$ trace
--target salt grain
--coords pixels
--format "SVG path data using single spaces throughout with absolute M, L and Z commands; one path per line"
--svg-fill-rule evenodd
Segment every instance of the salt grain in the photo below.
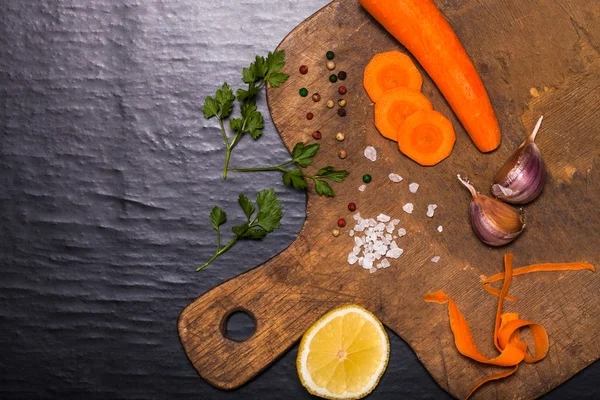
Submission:
M 373 162 L 376 161 L 377 157 L 377 153 L 376 149 L 372 146 L 367 146 L 364 151 L 364 156 L 368 159 Z
M 419 184 L 417 183 L 411 183 L 409 186 L 409 191 L 412 193 L 416 193 L 419 187 Z
M 400 237 L 402 237 L 406 235 L 406 230 L 404 228 L 400 228 L 397 233 L 398 233 L 399 238 Z
M 430 260 L 435 263 L 436 263 L 440 260 L 440 256 L 435 256 Z
M 350 231 L 349 229 L 348 235 L 351 237 L 353 237 L 355 233 L 355 231 L 351 229 Z
M 355 264 L 358 260 L 358 257 L 353 253 L 349 253 L 348 256 L 347 260 L 350 265 L 351 265 Z
M 427 208 L 427 217 L 432 218 L 434 215 L 435 210 L 437 207 L 437 205 L 435 204 L 429 204 Z
M 362 184 L 364 185 L 359 186 L 358 190 L 361 192 L 364 192 L 366 188 L 366 185 Z
M 408 203 L 403 206 L 403 209 L 406 213 L 411 214 L 413 211 L 414 207 L 412 203 Z
M 437 231 L 441 233 L 443 231 L 443 227 L 440 225 L 439 227 L 438 225 Z
M 380 214 L 377 218 L 378 221 L 382 222 L 386 222 L 390 221 L 391 217 L 388 216 L 384 214 Z
M 398 183 L 402 181 L 404 179 L 399 175 L 394 173 L 390 173 L 388 177 L 389 177 L 390 181 L 395 182 L 393 183 Z

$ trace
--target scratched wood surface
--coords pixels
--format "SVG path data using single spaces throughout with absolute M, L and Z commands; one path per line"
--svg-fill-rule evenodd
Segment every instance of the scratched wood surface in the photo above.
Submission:
M 396 49 L 406 51 L 352 0 L 336 0 L 302 23 L 283 40 L 279 47 L 287 52 L 286 70 L 292 77 L 279 89 L 268 89 L 268 101 L 274 123 L 289 150 L 297 141 L 312 142 L 311 132 L 318 129 L 324 134 L 315 164 L 347 169 L 352 173 L 344 183 L 335 185 L 336 197 L 329 200 L 309 191 L 306 222 L 297 239 L 284 251 L 266 263 L 203 294 L 182 312 L 178 326 L 183 347 L 200 375 L 215 386 L 230 389 L 244 384 L 289 348 L 317 318 L 330 309 L 351 302 L 367 307 L 409 344 L 438 383 L 456 398 L 466 395 L 475 382 L 499 370 L 463 358 L 454 347 L 446 307 L 422 302 L 426 292 L 442 289 L 455 299 L 471 325 L 475 340 L 483 352 L 494 357 L 492 337 L 496 299 L 480 289 L 480 277 L 501 271 L 503 253 L 514 252 L 516 267 L 537 262 L 587 261 L 600 266 L 600 172 L 600 4 L 595 0 L 551 1 L 484 0 L 436 1 L 462 41 L 484 81 L 497 114 L 503 134 L 502 146 L 492 154 L 479 154 L 430 78 L 424 73 L 423 93 L 432 101 L 434 108 L 450 118 L 458 136 L 452 156 L 434 168 L 422 168 L 400 154 L 395 144 L 378 135 L 373 123 L 373 107 L 362 86 L 362 70 L 375 53 Z M 557 386 L 600 357 L 600 343 L 595 335 L 600 329 L 599 274 L 583 271 L 522 276 L 515 279 L 510 292 L 522 300 L 505 305 L 505 309 L 546 326 L 551 344 L 547 358 L 537 364 L 523 365 L 512 378 L 489 384 L 478 392 L 475 398 L 535 398 Z M 537 140 L 551 176 L 542 196 L 525 208 L 528 226 L 517 242 L 497 250 L 484 245 L 472 234 L 467 212 L 470 197 L 455 179 L 457 173 L 466 174 L 482 192 L 486 192 L 498 169 L 524 138 L 541 113 L 545 118 Z M 345 205 L 354 201 L 363 217 L 374 217 L 381 213 L 400 218 L 409 235 L 397 241 L 406 252 L 387 269 L 371 274 L 357 265 L 350 266 L 345 260 L 354 243 L 347 234 L 353 220 Z M 347 116 L 342 118 L 324 105 L 327 98 L 338 100 L 337 84 L 328 83 L 324 53 L 333 49 L 337 70 L 347 71 Z M 223 322 L 229 313 L 242 308 L 256 317 L 256 334 L 240 343 L 223 336 Z M 301 86 L 322 95 L 320 103 L 297 95 Z M 361 153 L 368 144 L 379 150 L 377 162 L 368 161 Z M 339 217 L 350 223 L 336 239 L 330 233 Z M 358 191 L 364 173 L 371 173 L 373 180 L 362 193 Z M 428 203 L 439 205 L 433 220 L 424 216 Z M 404 181 L 395 185 L 386 178 L 391 171 L 404 176 Z M 416 205 L 412 216 L 404 213 L 401 206 L 410 201 Z M 421 185 L 416 195 L 408 192 L 410 181 Z M 310 67 L 307 76 L 296 72 L 302 63 Z M 333 136 L 343 130 L 347 140 L 338 143 Z M 349 155 L 344 161 L 335 156 L 343 148 Z M 313 111 L 315 118 L 307 122 L 305 114 Z M 438 254 L 441 258 L 437 265 L 429 260 Z

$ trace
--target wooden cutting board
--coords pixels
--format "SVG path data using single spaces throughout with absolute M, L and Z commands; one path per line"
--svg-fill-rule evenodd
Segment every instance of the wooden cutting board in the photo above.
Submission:
M 297 239 L 282 253 L 263 264 L 207 292 L 184 309 L 177 324 L 184 349 L 201 376 L 217 387 L 231 389 L 247 382 L 293 345 L 310 325 L 331 308 L 354 302 L 369 309 L 408 343 L 437 382 L 454 397 L 465 397 L 475 382 L 499 370 L 463 358 L 455 349 L 445 306 L 423 302 L 424 293 L 441 289 L 454 298 L 470 323 L 476 343 L 490 357 L 496 354 L 492 343 L 493 321 L 497 300 L 480 288 L 481 275 L 489 276 L 503 270 L 502 255 L 509 251 L 515 253 L 515 267 L 538 262 L 588 261 L 600 267 L 600 5 L 597 0 L 435 0 L 470 55 L 485 84 L 497 114 L 503 134 L 501 147 L 492 154 L 479 153 L 425 71 L 423 91 L 435 108 L 451 119 L 458 137 L 452 156 L 433 168 L 422 168 L 399 153 L 395 143 L 380 136 L 373 125 L 373 106 L 362 86 L 362 70 L 375 53 L 396 49 L 406 51 L 353 0 L 335 0 L 298 26 L 277 47 L 287 51 L 286 72 L 292 76 L 281 88 L 267 90 L 271 116 L 286 146 L 291 150 L 297 141 L 314 142 L 310 133 L 319 129 L 323 135 L 315 166 L 331 165 L 352 172 L 344 183 L 334 185 L 336 198 L 319 197 L 309 189 L 306 222 Z M 548 329 L 551 345 L 547 358 L 537 364 L 521 366 L 514 377 L 487 385 L 476 394 L 475 398 L 535 398 L 555 387 L 600 357 L 600 281 L 597 274 L 585 271 L 528 275 L 515 278 L 510 292 L 522 300 L 505 305 L 505 311 L 519 312 L 522 318 L 538 322 Z M 466 174 L 482 192 L 488 193 L 491 181 L 502 164 L 526 136 L 541 113 L 545 118 L 537 141 L 552 176 L 540 198 L 526 207 L 527 228 L 520 238 L 506 248 L 490 248 L 479 241 L 472 232 L 467 213 L 470 196 L 456 179 L 456 173 Z M 354 219 L 345 206 L 354 201 L 363 217 L 375 217 L 381 212 L 401 220 L 409 235 L 397 241 L 406 252 L 388 268 L 372 273 L 345 261 L 354 244 L 348 233 Z M 325 51 L 334 50 L 337 69 L 347 71 L 347 117 L 325 107 L 326 99 L 338 100 L 337 84 L 328 83 Z M 245 341 L 236 342 L 223 336 L 224 321 L 232 311 L 242 309 L 256 318 L 256 333 Z M 339 218 L 346 218 L 348 225 L 337 239 L 330 234 Z M 323 98 L 318 104 L 297 94 L 302 86 Z M 367 144 L 377 148 L 378 160 L 372 163 L 362 155 Z M 364 192 L 357 191 L 364 173 L 372 174 L 373 180 Z M 405 181 L 394 184 L 387 179 L 390 172 L 401 174 Z M 425 216 L 428 203 L 438 205 L 434 219 Z M 402 206 L 409 201 L 416 205 L 412 216 L 402 212 Z M 409 193 L 408 183 L 420 183 L 418 193 Z M 338 143 L 333 136 L 343 130 L 347 140 Z M 302 63 L 310 67 L 307 76 L 297 73 Z M 341 148 L 349 154 L 343 161 L 336 156 Z M 442 257 L 437 264 L 429 260 L 435 255 Z M 309 111 L 315 114 L 310 122 L 305 117 Z

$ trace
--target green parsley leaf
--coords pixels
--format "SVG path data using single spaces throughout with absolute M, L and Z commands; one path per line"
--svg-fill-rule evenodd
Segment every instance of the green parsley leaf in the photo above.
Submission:
M 292 186 L 296 189 L 305 189 L 307 186 L 307 182 L 299 168 L 294 168 L 289 170 L 284 173 L 282 178 L 283 182 L 286 186 Z
M 349 174 L 349 172 L 345 170 L 337 171 L 331 166 L 327 166 L 319 170 L 315 176 L 325 178 L 335 182 L 340 182 L 344 181 Z
M 306 167 L 312 164 L 313 160 L 312 159 L 317 153 L 320 147 L 320 144 L 313 144 L 306 146 L 302 143 L 297 143 L 292 152 L 293 161 L 297 163 L 302 167 Z
M 268 66 L 266 62 L 264 57 L 256 56 L 255 61 L 255 62 L 251 64 L 250 69 L 252 69 L 253 73 L 254 74 L 256 79 L 255 80 L 262 78 L 264 78 L 267 73 L 268 69 Z
M 219 111 L 219 118 L 222 119 L 226 118 L 231 112 L 235 98 L 231 89 L 226 82 L 222 86 L 222 88 L 216 91 L 216 101 L 220 104 Z
M 255 209 L 254 205 L 252 203 L 244 194 L 240 193 L 239 196 L 238 201 L 240 205 L 248 219 L 250 219 L 252 214 L 254 213 Z
M 333 171 L 334 168 L 332 166 L 328 166 L 319 170 L 315 176 L 322 176 L 332 171 Z
M 213 97 L 209 96 L 205 97 L 205 102 L 202 108 L 203 113 L 204 117 L 208 119 L 217 115 L 219 111 L 219 105 L 217 101 Z
M 268 68 L 268 74 L 272 74 L 280 71 L 283 67 L 285 63 L 285 50 L 279 50 L 281 51 L 269 52 L 266 60 L 266 64 Z
M 264 228 L 258 227 L 251 227 L 242 234 L 241 238 L 244 239 L 260 239 L 266 236 L 268 232 L 263 229 Z
M 281 203 L 277 198 L 274 189 L 264 189 L 257 195 L 256 200 L 259 208 L 258 217 L 258 225 L 262 227 L 267 232 L 271 232 L 280 226 L 280 222 L 282 215 Z
M 251 83 L 249 86 L 248 90 L 241 89 L 237 89 L 236 93 L 238 102 L 239 101 L 244 101 L 248 99 L 250 99 L 256 96 L 259 92 L 259 87 Z
M 240 118 L 232 118 L 229 120 L 230 128 L 230 129 L 236 132 L 242 129 L 243 124 L 243 120 Z
M 254 140 L 259 138 L 262 132 L 264 121 L 261 113 L 257 111 L 257 108 L 252 101 L 244 103 L 241 107 L 241 113 L 244 120 L 245 132 L 249 132 Z
M 226 215 L 225 211 L 218 207 L 219 206 L 214 206 L 210 214 L 210 217 L 211 223 L 213 227 L 216 231 L 218 231 L 220 226 L 221 225 L 225 223 L 227 218 Z
M 242 78 L 243 82 L 248 84 L 253 83 L 257 80 L 257 78 L 254 73 L 254 69 L 251 67 L 249 68 L 243 68 L 242 74 Z
M 275 73 L 269 74 L 266 79 L 269 84 L 274 88 L 278 87 L 286 81 L 289 77 L 289 75 L 284 73 L 276 72 Z
M 322 180 L 315 180 L 315 189 L 317 194 L 322 195 L 329 197 L 333 197 L 335 195 L 334 192 L 327 182 L 326 182 Z
M 238 238 L 241 238 L 244 234 L 249 228 L 249 222 L 246 222 L 241 225 L 231 227 L 233 232 Z

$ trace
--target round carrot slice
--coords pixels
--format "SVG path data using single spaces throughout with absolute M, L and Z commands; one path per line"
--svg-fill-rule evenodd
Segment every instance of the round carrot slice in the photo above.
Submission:
M 432 106 L 430 102 L 424 95 L 417 91 L 404 87 L 400 87 L 394 89 L 388 90 L 375 105 L 375 124 L 380 133 L 387 138 L 396 141 L 399 128 L 407 117 L 421 110 L 432 110 Z
M 421 75 L 411 59 L 407 55 L 395 50 L 388 52 L 380 53 L 374 56 L 364 70 L 364 86 L 368 94 L 373 102 L 378 102 L 381 97 L 386 91 L 400 87 L 407 87 L 419 92 L 422 86 L 423 80 Z
M 417 112 L 407 117 L 398 132 L 397 138 L 400 151 L 407 156 L 421 165 L 426 166 L 432 166 L 440 162 L 451 154 L 456 139 L 452 123 L 440 113 L 435 111 L 427 110 Z

